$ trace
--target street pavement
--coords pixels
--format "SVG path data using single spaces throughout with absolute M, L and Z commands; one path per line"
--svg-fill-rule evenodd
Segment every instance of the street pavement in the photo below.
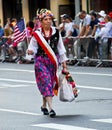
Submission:
M 34 69 L 34 64 L 22 64 L 0 63 L 0 130 L 112 130 L 112 68 L 105 68 L 85 67 L 81 67 L 69 66 L 69 70 L 74 78 L 77 85 L 78 89 L 80 89 L 80 93 L 77 99 L 71 103 L 67 103 L 59 101 L 59 96 L 54 97 L 53 102 L 53 107 L 57 114 L 56 118 L 51 118 L 48 116 L 43 116 L 40 110 L 40 106 L 42 105 L 41 96 L 36 86 L 35 80 Z

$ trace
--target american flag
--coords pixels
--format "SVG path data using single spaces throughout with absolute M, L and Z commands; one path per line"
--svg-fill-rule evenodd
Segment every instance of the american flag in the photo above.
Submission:
M 18 22 L 17 23 L 14 29 L 14 42 L 18 43 L 22 41 L 26 38 L 26 33 L 25 26 L 24 19 L 22 19 Z

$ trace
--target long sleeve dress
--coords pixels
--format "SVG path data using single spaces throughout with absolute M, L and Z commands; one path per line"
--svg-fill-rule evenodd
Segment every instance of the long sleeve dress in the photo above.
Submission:
M 50 59 L 45 53 L 38 43 L 38 41 L 34 38 L 36 37 L 32 37 L 32 38 L 28 47 L 28 50 L 33 50 L 34 54 L 35 72 L 36 82 L 41 94 L 44 96 L 42 97 L 53 96 L 54 96 L 53 90 L 55 81 L 55 69 L 56 69 L 54 65 Z M 51 27 L 51 34 L 49 38 L 46 38 L 42 30 L 42 28 L 41 28 L 37 31 L 41 31 L 40 32 L 43 36 L 54 52 L 55 53 L 58 60 L 58 62 L 62 63 L 63 62 L 67 60 L 66 54 L 65 54 L 66 52 L 63 42 L 62 38 L 58 31 L 55 27 Z

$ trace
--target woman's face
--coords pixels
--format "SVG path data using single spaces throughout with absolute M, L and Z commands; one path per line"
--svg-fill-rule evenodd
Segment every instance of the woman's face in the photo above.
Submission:
M 107 16 L 109 15 L 105 16 L 104 20 L 106 21 L 104 22 L 109 22 L 111 20 L 109 16 Z
M 52 18 L 49 16 L 45 16 L 47 17 L 43 18 L 41 22 L 42 22 L 42 27 L 50 27 L 52 24 Z

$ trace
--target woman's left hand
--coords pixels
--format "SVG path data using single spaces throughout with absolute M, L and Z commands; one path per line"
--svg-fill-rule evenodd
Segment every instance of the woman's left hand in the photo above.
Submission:
M 65 73 L 69 73 L 68 69 L 67 68 L 66 62 L 63 62 L 62 65 L 63 69 L 62 72 Z
M 68 69 L 67 68 L 63 68 L 62 72 L 65 73 L 69 73 Z
M 27 50 L 27 54 L 29 55 L 33 55 L 34 54 L 33 50 Z

